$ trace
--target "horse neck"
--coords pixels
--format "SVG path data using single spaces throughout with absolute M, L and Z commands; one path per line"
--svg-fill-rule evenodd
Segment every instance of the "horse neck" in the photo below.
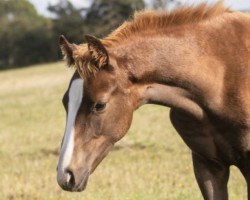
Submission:
M 210 104 L 215 107 L 219 104 L 221 92 L 222 93 L 223 69 L 216 59 L 207 56 L 192 34 L 184 34 L 176 36 L 156 35 L 148 37 L 149 36 L 136 36 L 125 44 L 120 46 L 113 50 L 119 61 L 119 65 L 124 65 L 132 77 L 136 84 L 148 85 L 156 84 L 167 87 L 165 89 L 176 93 L 192 97 L 194 102 L 205 105 Z M 168 102 L 168 106 L 174 106 L 174 102 Z M 156 104 L 166 104 L 160 100 Z M 212 67 L 210 66 L 216 66 L 216 69 Z M 161 92 L 163 92 L 164 89 L 162 87 Z

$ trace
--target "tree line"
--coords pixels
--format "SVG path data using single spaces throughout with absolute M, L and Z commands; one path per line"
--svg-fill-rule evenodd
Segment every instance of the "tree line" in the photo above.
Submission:
M 39 15 L 34 6 L 26 0 L 10 0 L 6 1 L 0 1 L 0 70 L 16 67 L 20 67 L 39 63 L 56 61 L 62 58 L 58 42 L 58 37 L 62 34 L 66 35 L 69 40 L 75 43 L 80 43 L 84 42 L 84 34 L 91 34 L 100 37 L 104 37 L 112 30 L 119 26 L 123 21 L 131 17 L 135 10 L 139 10 L 144 9 L 146 5 L 143 0 L 93 0 L 89 8 L 76 8 L 67 0 L 62 0 L 57 4 L 48 6 L 48 10 L 54 17 L 50 18 Z M 165 6 L 174 0 L 154 0 L 152 4 L 153 8 Z

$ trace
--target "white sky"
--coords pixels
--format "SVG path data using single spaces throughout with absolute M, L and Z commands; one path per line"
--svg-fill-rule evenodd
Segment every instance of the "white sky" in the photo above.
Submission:
M 29 1 L 35 6 L 38 12 L 39 13 L 43 15 L 50 16 L 50 14 L 47 10 L 47 8 L 49 4 L 49 3 L 53 5 L 61 1 L 59 0 L 27 0 Z M 69 0 L 73 5 L 80 8 L 84 7 L 88 7 L 92 1 L 90 0 Z
M 248 0 L 226 0 L 224 1 L 226 6 L 228 6 L 233 9 L 238 10 L 246 10 L 250 9 L 250 1 Z M 190 3 L 195 3 L 206 2 L 206 0 L 181 0 L 181 1 L 189 4 Z M 211 2 L 212 3 L 214 2 L 218 2 L 218 0 L 207 0 L 207 2 Z
M 28 0 L 35 6 L 39 13 L 43 15 L 50 16 L 48 11 L 47 10 L 48 4 L 51 3 L 52 5 L 59 2 L 61 0 Z M 231 7 L 232 9 L 239 10 L 250 10 L 250 0 L 225 0 L 225 5 Z M 90 0 L 69 0 L 74 6 L 79 7 L 88 7 L 92 1 Z M 180 1 L 186 4 L 199 4 L 199 3 L 207 1 L 208 2 L 215 2 L 219 0 L 182 0 Z M 147 0 L 145 1 L 149 1 L 151 0 Z

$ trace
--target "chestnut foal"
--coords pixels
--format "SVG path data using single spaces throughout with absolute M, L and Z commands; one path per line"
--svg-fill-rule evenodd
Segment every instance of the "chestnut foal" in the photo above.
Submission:
M 194 170 L 195 175 L 203 196 L 207 200 L 228 200 L 227 185 L 229 174 L 229 165 L 235 165 L 240 169 L 248 184 L 248 193 L 250 194 L 250 52 L 250 15 L 228 10 L 221 3 L 210 7 L 203 4 L 194 8 L 184 8 L 168 13 L 159 13 L 152 11 L 137 13 L 132 21 L 126 22 L 107 37 L 101 40 L 86 34 L 87 44 L 76 45 L 70 44 L 64 36 L 60 36 L 60 45 L 69 66 L 73 65 L 77 68 L 70 82 L 69 87 L 62 100 L 67 113 L 67 123 L 60 153 L 57 176 L 58 183 L 64 190 L 73 191 L 81 191 L 85 189 L 89 176 L 108 153 L 115 143 L 125 135 L 131 124 L 133 112 L 139 107 L 147 103 L 164 105 L 171 108 L 170 118 L 173 125 L 184 141 L 192 151 Z

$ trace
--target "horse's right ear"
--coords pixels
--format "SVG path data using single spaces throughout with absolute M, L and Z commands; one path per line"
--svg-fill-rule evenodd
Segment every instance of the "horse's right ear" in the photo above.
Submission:
M 73 52 L 76 48 L 74 44 L 69 43 L 67 39 L 66 39 L 64 35 L 60 35 L 59 42 L 61 49 L 61 50 L 63 54 L 65 59 L 66 59 L 68 66 L 74 65 Z

